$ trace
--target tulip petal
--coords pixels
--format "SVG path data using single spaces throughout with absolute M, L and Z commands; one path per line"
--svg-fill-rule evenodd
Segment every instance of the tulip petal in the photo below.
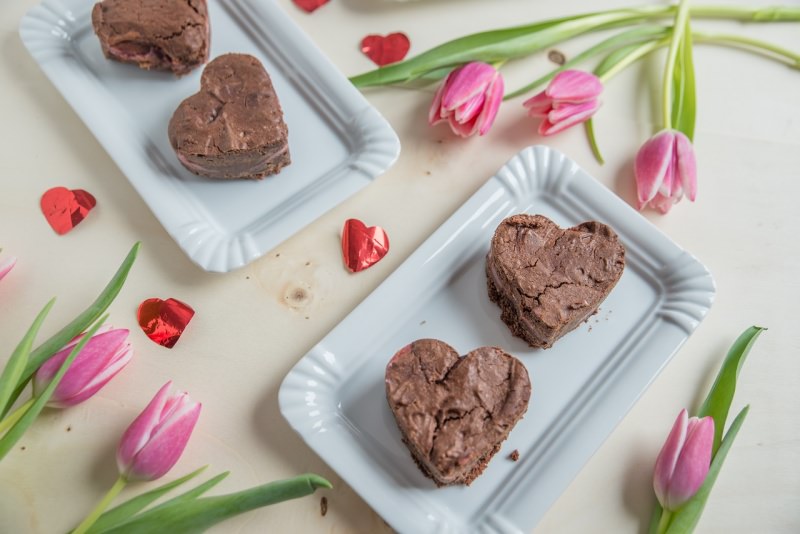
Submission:
M 162 410 L 169 396 L 169 391 L 172 385 L 171 380 L 161 388 L 147 406 L 136 418 L 126 430 L 120 441 L 117 452 L 117 461 L 119 469 L 122 474 L 128 474 L 136 455 L 149 440 L 153 429 L 158 425 Z
M 703 483 L 710 468 L 714 430 L 714 419 L 708 416 L 701 419 L 694 417 L 689 420 L 686 439 L 675 466 L 668 488 L 665 508 L 674 510 L 681 506 L 695 494 Z
M 672 158 L 672 154 L 675 138 L 670 131 L 665 130 L 656 135 L 642 145 L 635 159 L 634 170 L 636 180 L 638 201 L 644 205 L 655 197 L 664 181 Z
M 462 123 L 470 121 L 480 114 L 486 100 L 486 96 L 484 93 L 480 93 L 458 107 L 454 111 L 454 117 L 456 121 Z
M 695 201 L 697 192 L 697 182 L 696 159 L 694 149 L 690 140 L 681 132 L 676 132 L 676 146 L 675 150 L 677 155 L 677 171 L 682 187 L 690 201 Z
M 597 76 L 589 72 L 577 70 L 566 70 L 557 74 L 552 80 L 545 91 L 548 97 L 556 101 L 579 103 L 595 99 L 602 93 L 603 89 L 602 83 Z
M 81 391 L 67 399 L 61 400 L 56 407 L 64 407 L 73 406 L 82 402 L 93 396 L 102 388 L 132 360 L 133 352 L 129 344 L 126 344 L 117 351 L 106 367 L 97 374 L 85 385 Z
M 17 258 L 12 256 L 0 262 L 0 279 L 6 276 L 12 269 L 16 265 Z
M 544 91 L 537 94 L 524 102 L 523 105 L 528 111 L 529 116 L 534 117 L 546 117 L 553 108 L 553 100 Z
M 589 118 L 596 112 L 599 107 L 599 102 L 595 100 L 579 104 L 560 104 L 549 113 L 547 119 L 540 124 L 539 133 L 542 135 L 551 135 L 562 131 L 570 127 L 583 122 Z
M 447 82 L 452 74 L 451 72 L 443 83 L 439 87 L 436 92 L 430 108 L 428 117 L 429 125 L 433 125 L 443 120 L 442 111 L 442 98 Z
M 487 97 L 480 115 L 478 119 L 479 135 L 483 135 L 488 132 L 494 121 L 501 105 L 504 93 L 504 81 L 501 75 L 498 73 L 496 78 L 487 90 Z
M 171 412 L 168 418 L 163 421 L 148 441 L 136 455 L 133 468 L 130 473 L 131 479 L 153 480 L 162 476 L 171 469 L 180 457 L 186 446 L 198 419 L 201 409 L 201 404 L 192 402 L 181 402 L 176 404 L 180 408 Z
M 498 72 L 492 66 L 485 63 L 477 62 L 471 62 L 453 71 L 445 84 L 447 88 L 443 96 L 442 103 L 443 108 L 454 109 L 478 94 L 484 93 Z
M 670 482 L 681 452 L 685 442 L 688 423 L 688 413 L 684 408 L 679 414 L 656 460 L 654 472 L 653 485 L 655 493 L 660 503 L 666 507 L 667 497 Z

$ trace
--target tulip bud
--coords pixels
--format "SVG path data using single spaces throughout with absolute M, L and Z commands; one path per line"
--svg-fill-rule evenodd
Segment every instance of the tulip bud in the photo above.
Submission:
M 674 511 L 687 502 L 701 487 L 708 473 L 711 461 L 714 433 L 714 419 L 708 416 L 701 419 L 694 417 L 689 418 L 686 410 L 682 409 L 663 447 L 656 460 L 653 485 L 657 498 L 665 510 Z
M 16 262 L 16 257 L 12 256 L 0 262 L 0 280 L 15 266 Z
M 127 329 L 114 329 L 109 326 L 103 326 L 86 344 L 74 360 L 55 389 L 46 406 L 57 408 L 65 408 L 79 403 L 91 397 L 128 364 L 132 357 L 133 352 L 127 340 L 129 332 Z M 34 395 L 38 396 L 47 386 L 81 338 L 80 335 L 43 364 L 37 371 L 33 378 Z
M 663 130 L 642 145 L 636 157 L 634 168 L 637 188 L 638 206 L 640 210 L 650 204 L 664 214 L 685 195 L 693 202 L 697 196 L 697 182 L 696 161 L 693 147 L 690 140 L 681 132 L 676 130 Z
M 539 117 L 544 118 L 539 127 L 538 131 L 540 135 L 551 135 L 587 120 L 596 112 L 600 105 L 599 97 L 603 89 L 602 83 L 596 75 L 587 72 L 576 70 L 566 70 L 557 74 L 550 82 L 545 90 L 524 102 L 523 106 L 528 109 L 528 114 L 532 117 Z
M 140 415 L 133 421 L 122 436 L 117 452 L 117 462 L 121 476 L 129 480 L 154 480 L 164 475 L 177 461 L 185 448 L 200 414 L 201 404 L 192 401 L 185 391 L 170 395 L 169 391 L 172 385 L 171 380 L 163 386 Z
M 482 135 L 487 133 L 494 121 L 503 98 L 504 88 L 503 78 L 493 66 L 479 62 L 471 62 L 450 72 L 444 82 L 437 90 L 429 112 L 429 124 L 433 125 L 446 120 L 455 134 L 465 138 L 478 133 Z

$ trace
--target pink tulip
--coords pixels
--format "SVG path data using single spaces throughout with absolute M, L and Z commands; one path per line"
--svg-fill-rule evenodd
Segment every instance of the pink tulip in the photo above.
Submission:
M 714 419 L 708 416 L 701 419 L 694 417 L 689 418 L 686 410 L 682 409 L 656 461 L 654 473 L 654 490 L 659 501 L 666 510 L 674 511 L 688 501 L 699 490 L 705 479 L 710 467 L 714 434 Z
M 161 477 L 176 463 L 185 448 L 200 414 L 201 404 L 192 401 L 185 391 L 170 395 L 169 391 L 172 385 L 171 380 L 163 386 L 140 415 L 130 425 L 122 436 L 117 453 L 117 462 L 121 476 L 128 480 L 153 480 Z
M 476 132 L 480 135 L 487 133 L 494 121 L 503 98 L 504 88 L 503 78 L 497 70 L 489 64 L 478 62 L 472 62 L 451 71 L 436 93 L 429 112 L 429 124 L 433 125 L 446 120 L 455 134 L 464 137 L 473 136 Z
M 12 269 L 16 263 L 16 257 L 10 257 L 0 262 L 0 279 L 6 276 Z
M 74 360 L 55 389 L 51 398 L 47 403 L 48 407 L 65 408 L 80 403 L 92 396 L 130 362 L 133 352 L 127 340 L 129 332 L 127 329 L 113 329 L 109 326 L 105 326 L 89 340 Z M 50 382 L 81 337 L 80 335 L 40 366 L 34 377 L 34 394 L 38 396 Z
M 593 74 L 577 70 L 566 70 L 557 74 L 550 82 L 545 90 L 522 103 L 531 117 L 540 117 L 544 119 L 539 126 L 538 131 L 540 135 L 551 135 L 587 120 L 596 112 L 600 105 L 598 98 L 603 89 L 602 82 Z
M 692 201 L 696 199 L 697 189 L 696 159 L 691 141 L 680 131 L 672 130 L 663 130 L 642 145 L 635 159 L 635 174 L 638 198 L 638 209 L 642 209 L 649 204 L 665 214 L 685 195 Z

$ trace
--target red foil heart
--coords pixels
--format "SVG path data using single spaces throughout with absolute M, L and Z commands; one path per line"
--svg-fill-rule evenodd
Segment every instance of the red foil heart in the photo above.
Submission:
M 357 272 L 366 269 L 381 260 L 389 252 L 389 239 L 385 231 L 379 226 L 368 227 L 361 221 L 357 219 L 348 219 L 344 225 L 342 236 L 342 250 L 345 264 L 351 272 Z
M 96 199 L 89 193 L 81 189 L 70 190 L 64 187 L 55 187 L 45 192 L 42 196 L 40 202 L 40 207 L 47 221 L 56 233 L 60 235 L 66 234 L 81 222 L 96 205 Z
M 398 32 L 389 34 L 385 36 L 377 35 L 369 35 L 363 38 L 361 42 L 361 51 L 375 63 L 379 66 L 383 66 L 400 61 L 407 55 L 410 47 L 410 39 L 403 33 Z
M 330 0 L 293 0 L 294 3 L 301 9 L 308 13 L 311 13 L 328 2 Z
M 151 340 L 164 347 L 171 348 L 175 345 L 195 313 L 191 307 L 181 301 L 171 298 L 164 300 L 157 298 L 150 298 L 141 303 L 137 312 L 137 317 L 140 327 Z

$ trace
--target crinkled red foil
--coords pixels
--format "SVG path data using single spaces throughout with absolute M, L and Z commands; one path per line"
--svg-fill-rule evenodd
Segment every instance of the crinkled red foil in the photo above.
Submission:
M 361 271 L 373 265 L 382 259 L 389 252 L 389 241 L 388 236 L 384 229 L 378 226 L 367 227 L 363 222 L 357 219 L 348 219 L 344 224 L 342 235 L 342 251 L 345 264 L 351 272 Z
M 153 342 L 171 349 L 177 342 L 195 313 L 191 307 L 181 301 L 171 298 L 164 300 L 157 298 L 150 298 L 141 303 L 137 312 L 137 319 L 142 330 Z
M 40 202 L 40 208 L 47 221 L 56 233 L 60 235 L 66 234 L 81 222 L 96 205 L 96 200 L 93 195 L 82 189 L 71 190 L 65 187 L 55 187 L 45 192 L 42 196 Z
M 320 7 L 326 4 L 330 0 L 293 0 L 294 3 L 301 9 L 308 13 L 311 13 Z
M 396 32 L 385 36 L 374 34 L 368 35 L 361 40 L 361 51 L 375 63 L 379 66 L 383 66 L 398 62 L 404 59 L 410 48 L 410 41 L 407 35 L 401 32 Z

